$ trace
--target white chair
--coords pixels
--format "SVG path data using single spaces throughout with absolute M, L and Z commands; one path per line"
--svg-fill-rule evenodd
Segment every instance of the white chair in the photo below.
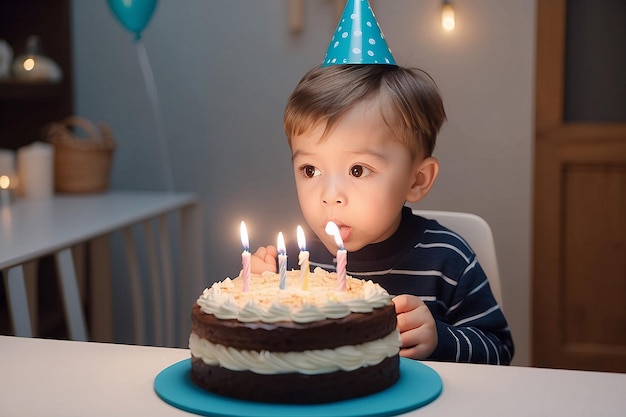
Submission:
M 444 226 L 457 233 L 465 239 L 475 252 L 480 263 L 488 278 L 493 295 L 502 309 L 503 303 L 499 271 L 497 261 L 495 245 L 492 232 L 487 222 L 482 218 L 474 214 L 460 212 L 413 209 L 413 213 L 426 218 L 435 220 Z

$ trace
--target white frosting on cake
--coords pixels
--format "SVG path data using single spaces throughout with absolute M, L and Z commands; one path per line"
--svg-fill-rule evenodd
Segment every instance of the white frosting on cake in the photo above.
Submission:
M 249 283 L 249 291 L 243 293 L 243 281 L 241 275 L 234 279 L 227 278 L 204 290 L 197 302 L 203 312 L 214 315 L 220 319 L 236 319 L 242 322 L 260 321 L 270 323 L 282 321 L 291 321 L 301 323 L 308 323 L 328 318 L 335 319 L 344 317 L 352 313 L 366 313 L 391 303 L 391 296 L 379 285 L 369 281 L 346 277 L 346 291 L 338 291 L 337 273 L 330 273 L 317 267 L 309 276 L 308 290 L 302 291 L 301 272 L 297 270 L 288 271 L 286 277 L 286 289 L 279 290 L 279 275 L 274 273 L 252 274 Z
M 397 354 L 401 344 L 400 336 L 397 328 L 384 338 L 362 344 L 342 346 L 334 349 L 327 349 L 309 350 L 301 352 L 279 352 L 240 350 L 213 343 L 201 338 L 193 332 L 190 336 L 189 345 L 192 356 L 202 359 L 205 364 L 212 366 L 221 366 L 234 371 L 243 371 L 247 370 L 262 374 L 297 373 L 313 375 L 334 372 L 339 370 L 352 371 L 362 367 L 375 365 L 387 358 Z

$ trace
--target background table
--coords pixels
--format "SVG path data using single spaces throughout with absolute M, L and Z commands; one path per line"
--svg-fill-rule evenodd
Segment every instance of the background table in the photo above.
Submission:
M 0 336 L 0 415 L 9 415 L 14 417 L 40 415 L 52 416 L 187 416 L 192 415 L 170 406 L 158 398 L 153 389 L 154 378 L 166 367 L 190 356 L 189 351 L 185 349 L 108 344 L 103 343 L 65 341 Z M 574 371 L 532 368 L 431 362 L 424 362 L 439 373 L 443 381 L 443 392 L 436 401 L 405 415 L 419 417 L 440 416 L 530 416 L 569 417 L 584 416 L 623 417 L 626 410 L 626 374 Z
M 105 333 L 95 338 L 107 339 L 111 320 L 110 268 L 106 261 L 99 260 L 101 254 L 108 254 L 106 236 L 115 231 L 123 232 L 133 298 L 135 342 L 142 343 L 145 335 L 142 313 L 144 299 L 137 253 L 132 226 L 143 227 L 148 257 L 148 272 L 152 281 L 153 302 L 162 297 L 165 302 L 156 302 L 156 309 L 164 304 L 166 312 L 156 312 L 164 317 L 165 330 L 160 337 L 164 345 L 180 345 L 186 341 L 186 321 L 179 335 L 175 335 L 173 288 L 175 277 L 181 305 L 187 306 L 201 290 L 203 271 L 202 217 L 200 204 L 195 194 L 183 193 L 128 191 L 112 191 L 107 193 L 88 195 L 58 195 L 46 200 L 19 200 L 8 206 L 0 207 L 0 268 L 4 273 L 16 336 L 32 336 L 22 264 L 52 253 L 56 258 L 71 339 L 88 340 L 78 288 L 71 247 L 84 242 L 93 242 L 95 247 L 91 254 L 95 263 L 91 270 L 90 284 L 92 296 L 90 310 L 93 317 L 94 333 Z M 180 272 L 174 273 L 171 257 L 172 247 L 168 215 L 179 214 L 180 258 Z M 160 326 L 155 331 L 161 333 Z

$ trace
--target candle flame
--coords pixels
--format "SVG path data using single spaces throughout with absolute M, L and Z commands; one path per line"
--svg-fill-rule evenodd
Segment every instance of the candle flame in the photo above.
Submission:
M 4 175 L 0 176 L 0 188 L 3 189 L 8 189 L 10 185 L 10 179 L 7 175 Z
M 249 240 L 247 230 L 244 221 L 242 221 L 240 226 L 240 230 L 241 240 L 244 250 L 247 251 L 249 250 Z
M 338 247 L 342 250 L 344 249 L 344 245 L 340 233 L 338 226 L 333 222 L 329 221 L 326 226 L 325 229 L 326 233 L 333 236 Z
M 306 250 L 306 242 L 304 232 L 301 226 L 299 224 L 297 227 L 297 239 L 299 248 L 302 252 Z
M 277 249 L 279 253 L 279 254 L 284 255 L 286 252 L 286 247 L 284 239 L 282 232 L 279 232 L 277 240 Z

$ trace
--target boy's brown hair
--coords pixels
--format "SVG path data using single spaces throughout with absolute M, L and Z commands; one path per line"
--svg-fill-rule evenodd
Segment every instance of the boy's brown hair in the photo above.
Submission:
M 338 65 L 314 68 L 305 74 L 289 98 L 284 112 L 284 127 L 290 146 L 292 137 L 306 133 L 321 121 L 326 121 L 325 135 L 329 131 L 340 117 L 358 103 L 369 101 L 380 109 L 381 116 L 395 137 L 406 145 L 414 159 L 419 155 L 427 157 L 432 155 L 439 130 L 446 118 L 443 103 L 436 84 L 428 74 L 421 70 L 404 68 L 393 65 Z

